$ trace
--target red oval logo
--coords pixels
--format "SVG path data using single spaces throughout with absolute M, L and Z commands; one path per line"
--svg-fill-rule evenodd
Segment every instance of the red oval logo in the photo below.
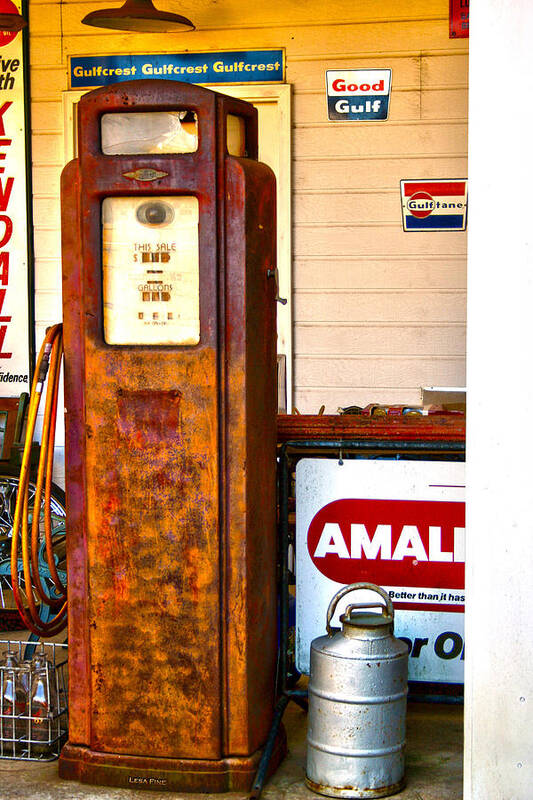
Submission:
M 17 6 L 10 0 L 0 0 L 0 13 L 5 14 L 11 14 L 18 15 L 19 13 Z M 3 47 L 13 41 L 17 35 L 18 31 L 9 31 L 0 31 L 0 47 Z
M 459 502 L 397 500 L 342 499 L 331 502 L 318 511 L 310 524 L 307 536 L 308 553 L 316 568 L 329 579 L 342 584 L 367 581 L 389 586 L 413 586 L 464 589 L 464 545 L 465 503 Z
M 410 213 L 417 218 L 425 218 L 431 214 L 435 207 L 435 202 L 432 196 L 428 193 L 424 191 L 420 191 L 413 194 L 407 201 L 407 206 Z

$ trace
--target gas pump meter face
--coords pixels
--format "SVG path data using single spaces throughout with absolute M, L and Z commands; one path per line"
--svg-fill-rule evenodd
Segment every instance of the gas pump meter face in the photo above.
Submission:
M 199 218 L 198 199 L 193 196 L 106 197 L 102 203 L 104 332 L 105 343 L 115 345 L 194 345 L 200 342 L 198 224 Z

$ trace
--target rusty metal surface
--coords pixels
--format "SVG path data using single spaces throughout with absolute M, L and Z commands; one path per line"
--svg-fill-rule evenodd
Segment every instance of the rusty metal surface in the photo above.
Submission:
M 261 165 L 247 161 L 225 171 L 215 123 L 225 112 L 224 102 L 208 89 L 166 81 L 138 81 L 94 91 L 80 100 L 80 173 L 70 164 L 64 177 L 64 241 L 66 360 L 68 538 L 69 542 L 70 642 L 81 670 L 79 688 L 71 695 L 71 739 L 62 761 L 63 774 L 87 773 L 79 765 L 98 756 L 99 772 L 114 771 L 118 757 L 140 756 L 147 770 L 152 759 L 173 759 L 183 774 L 172 779 L 175 787 L 192 771 L 205 772 L 205 760 L 218 775 L 229 756 L 249 759 L 265 740 L 272 715 L 275 656 L 275 402 L 275 303 L 265 269 L 271 265 L 274 183 Z M 200 299 L 201 342 L 191 347 L 111 347 L 104 343 L 102 329 L 100 201 L 106 196 L 145 194 L 151 189 L 159 195 L 192 194 L 199 199 Z M 199 151 L 181 155 L 103 156 L 98 152 L 100 111 L 149 110 L 154 102 L 159 108 L 192 108 L 199 118 Z M 147 185 L 124 178 L 124 173 L 144 168 L 158 170 L 165 175 Z M 79 191 L 83 199 L 77 228 L 75 207 Z M 260 197 L 262 203 L 259 220 L 253 210 Z M 233 195 L 227 202 L 226 179 Z M 71 671 L 71 685 L 79 676 Z
M 377 789 L 361 789 L 355 786 L 345 787 L 338 787 L 322 785 L 306 778 L 305 783 L 312 791 L 325 796 L 340 798 L 366 798 L 369 800 L 372 798 L 380 798 L 390 796 L 399 792 L 404 788 L 406 784 L 405 780 Z
M 80 211 L 79 206 L 80 178 L 78 161 L 73 161 L 64 168 L 61 178 L 62 217 L 63 287 L 62 285 L 64 346 L 69 355 L 64 364 L 66 500 L 68 509 L 67 528 L 69 534 L 66 539 L 68 579 L 69 670 L 74 679 L 69 682 L 69 735 L 72 742 L 88 744 L 90 740 L 90 717 L 88 700 L 90 693 L 89 638 L 87 564 L 87 548 L 85 518 L 86 499 L 86 473 L 82 443 L 84 439 L 84 397 L 81 387 L 85 370 L 83 341 L 79 333 L 83 330 L 84 316 L 81 297 Z
M 309 439 L 380 439 L 413 441 L 418 440 L 464 442 L 466 428 L 465 417 L 445 416 L 409 417 L 405 416 L 377 418 L 345 415 L 300 415 L 278 415 L 277 432 L 278 442 Z
M 257 751 L 246 757 L 226 757 L 217 761 L 211 761 L 199 758 L 193 761 L 162 758 L 147 759 L 131 756 L 96 753 L 88 749 L 67 744 L 62 752 L 59 764 L 60 777 L 97 785 L 164 791 L 215 793 L 231 791 L 248 791 L 259 762 L 261 752 Z M 269 768 L 269 775 L 274 772 L 285 755 L 287 747 L 285 730 L 281 728 L 278 735 Z
M 169 352 L 148 359 L 137 354 L 87 347 L 86 457 L 91 470 L 87 480 L 88 542 L 92 686 L 92 748 L 110 752 L 192 758 L 203 752 L 205 758 L 220 758 L 220 669 L 218 493 L 217 481 L 216 428 L 212 425 L 217 413 L 215 354 L 208 350 L 176 361 Z M 103 366 L 108 375 L 105 383 L 98 378 Z M 139 391 L 139 375 L 147 388 Z
M 250 747 L 257 748 L 267 738 L 274 702 L 274 687 L 271 678 L 275 671 L 276 649 L 276 535 L 275 531 L 276 487 L 274 470 L 276 447 L 276 386 L 275 315 L 275 283 L 266 275 L 275 258 L 275 180 L 269 168 L 262 164 L 229 158 L 226 165 L 225 187 L 228 198 L 226 210 L 226 284 L 229 288 L 226 301 L 226 399 L 225 436 L 227 443 L 227 516 L 225 522 L 227 597 L 231 605 L 227 609 L 227 752 L 240 753 Z M 252 682 L 246 679 L 246 674 L 256 676 Z

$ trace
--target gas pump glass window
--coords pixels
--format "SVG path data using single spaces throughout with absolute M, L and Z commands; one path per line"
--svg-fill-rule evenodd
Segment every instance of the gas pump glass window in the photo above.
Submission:
M 127 197 L 106 197 L 102 205 L 102 243 L 104 340 L 110 345 L 196 345 L 200 340 L 199 296 L 198 201 L 194 196 L 137 196 Z
M 227 149 L 229 155 L 240 157 L 246 157 L 245 119 L 236 115 L 229 114 L 227 117 Z
M 103 153 L 109 155 L 140 154 L 155 154 L 164 153 L 175 154 L 195 152 L 198 147 L 198 126 L 196 114 L 190 110 L 175 110 L 177 111 L 113 113 L 104 114 L 101 119 L 101 140 Z

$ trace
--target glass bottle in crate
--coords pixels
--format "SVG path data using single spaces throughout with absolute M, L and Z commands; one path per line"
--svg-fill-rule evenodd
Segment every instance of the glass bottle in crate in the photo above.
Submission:
M 20 663 L 19 670 L 19 685 L 21 690 L 24 694 L 25 702 L 24 712 L 17 720 L 17 734 L 20 746 L 26 758 L 28 755 L 27 749 L 28 747 L 28 741 L 31 735 L 29 713 L 29 705 L 31 696 L 30 692 L 31 686 L 31 663 L 23 659 Z
M 11 756 L 19 755 L 21 748 L 20 738 L 24 733 L 24 720 L 20 718 L 26 711 L 28 698 L 21 679 L 21 669 L 16 654 L 8 650 L 1 671 L 2 678 L 1 719 L 1 728 L 2 750 L 4 755 Z
M 57 694 L 55 682 L 55 670 L 53 666 L 46 658 L 43 645 L 42 651 L 33 656 L 31 670 L 32 678 L 30 694 L 31 740 L 30 756 L 49 755 L 53 734 L 53 724 L 54 716 L 57 706 Z

